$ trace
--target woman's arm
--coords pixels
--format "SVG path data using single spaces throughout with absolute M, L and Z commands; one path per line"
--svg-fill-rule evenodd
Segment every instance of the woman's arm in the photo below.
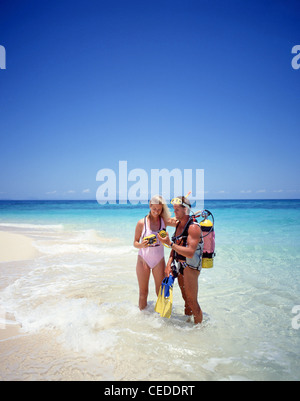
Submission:
M 144 219 L 143 219 L 138 222 L 136 227 L 134 241 L 133 246 L 138 249 L 146 248 L 148 244 L 148 241 L 146 240 L 142 240 L 144 241 L 140 242 L 140 239 L 142 235 L 144 224 Z
M 173 218 L 168 219 L 165 223 L 166 227 L 168 226 L 175 227 L 176 227 L 178 222 L 176 218 L 175 217 Z

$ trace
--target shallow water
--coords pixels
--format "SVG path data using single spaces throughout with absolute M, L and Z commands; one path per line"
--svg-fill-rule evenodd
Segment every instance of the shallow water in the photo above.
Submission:
M 94 360 L 93 378 L 103 378 L 103 363 L 107 368 L 108 378 L 121 380 L 299 380 L 300 331 L 292 328 L 292 308 L 300 303 L 299 293 L 300 243 L 300 201 L 208 201 L 206 205 L 215 215 L 217 251 L 214 269 L 202 270 L 199 282 L 199 301 L 204 312 L 204 323 L 196 327 L 183 316 L 183 303 L 177 282 L 174 289 L 174 306 L 171 319 L 162 319 L 154 310 L 156 299 L 153 283 L 151 279 L 148 310 L 140 312 L 137 306 L 138 289 L 135 271 L 137 252 L 132 246 L 135 224 L 148 213 L 146 207 L 119 206 L 103 207 L 94 202 L 0 202 L 0 229 L 19 232 L 33 238 L 35 247 L 39 250 L 39 257 L 32 261 L 0 264 L 0 306 L 8 312 L 22 325 L 22 333 L 53 333 L 53 340 L 68 354 L 68 364 L 76 366 L 85 375 L 86 364 L 77 364 L 78 359 Z M 32 369 L 37 372 L 41 363 L 32 359 Z M 2 379 L 14 379 L 13 373 L 2 373 Z

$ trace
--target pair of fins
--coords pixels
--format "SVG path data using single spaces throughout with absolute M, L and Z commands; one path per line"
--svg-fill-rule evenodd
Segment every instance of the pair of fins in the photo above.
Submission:
M 171 318 L 173 299 L 173 286 L 175 279 L 171 274 L 170 276 L 165 278 L 162 283 L 155 308 L 155 311 L 161 315 L 161 317 L 167 318 Z

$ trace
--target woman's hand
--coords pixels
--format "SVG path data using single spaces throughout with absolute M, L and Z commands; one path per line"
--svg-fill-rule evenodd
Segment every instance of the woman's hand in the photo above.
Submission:
M 149 244 L 148 241 L 149 240 L 143 239 L 143 240 L 140 244 L 142 249 L 143 248 L 147 248 Z

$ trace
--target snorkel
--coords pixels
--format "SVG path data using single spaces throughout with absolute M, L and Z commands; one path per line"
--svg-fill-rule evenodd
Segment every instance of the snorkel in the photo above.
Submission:
M 191 208 L 191 205 L 188 199 L 192 192 L 190 190 L 186 196 L 173 198 L 171 202 L 172 205 L 180 205 L 184 207 Z
M 182 217 L 183 212 L 184 214 L 185 215 L 190 216 L 191 208 L 191 204 L 188 198 L 191 194 L 192 193 L 191 191 L 185 196 L 179 196 L 175 198 L 172 199 L 171 204 L 173 205 L 174 209 L 175 216 L 177 220 L 180 218 L 180 214 Z M 184 213 L 183 211 L 184 209 Z

